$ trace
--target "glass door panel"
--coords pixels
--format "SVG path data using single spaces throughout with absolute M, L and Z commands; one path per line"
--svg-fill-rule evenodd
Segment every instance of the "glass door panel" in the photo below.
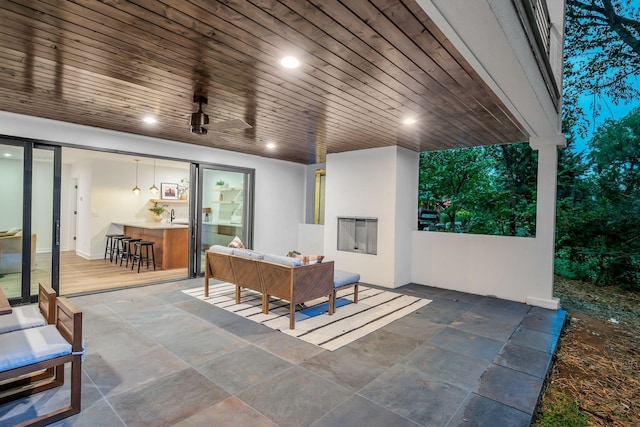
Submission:
M 0 182 L 4 182 L 3 201 L 3 210 L 0 216 L 0 285 L 9 299 L 22 298 L 22 253 L 23 239 L 22 232 L 23 228 L 24 184 L 24 147 L 9 145 L 0 143 Z
M 52 278 L 53 266 L 53 258 L 59 243 L 59 231 L 56 225 L 60 223 L 54 217 L 54 204 L 60 197 L 55 197 L 54 184 L 55 180 L 54 153 L 53 149 L 46 149 L 34 148 L 33 153 L 32 182 L 32 190 L 31 241 L 31 273 L 30 288 L 32 296 L 37 296 L 39 283 L 53 286 L 57 291 L 57 285 Z M 52 217 L 55 221 L 52 227 Z
M 4 184 L 3 201 L 4 208 L 0 220 L 0 285 L 13 304 L 37 301 L 38 283 L 49 285 L 58 291 L 58 280 L 59 252 L 56 247 L 55 233 L 59 218 L 60 158 L 60 148 L 24 141 L 2 140 L 0 144 L 0 178 Z
M 204 251 L 213 245 L 220 245 L 227 246 L 237 235 L 247 247 L 251 247 L 250 234 L 248 227 L 247 209 L 249 174 L 244 172 L 240 172 L 202 167 L 201 172 L 202 183 L 201 187 L 200 231 L 200 265 L 197 273 L 203 273 L 204 257 Z

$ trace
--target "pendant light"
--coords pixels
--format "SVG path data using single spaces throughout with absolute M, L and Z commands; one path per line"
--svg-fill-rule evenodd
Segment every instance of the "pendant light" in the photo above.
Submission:
M 149 189 L 152 194 L 157 194 L 159 190 L 158 189 L 155 185 L 156 169 L 156 161 L 154 158 L 153 175 L 153 184 Z
M 134 159 L 134 160 L 136 163 L 136 184 L 134 188 L 132 189 L 133 193 L 137 195 L 140 194 L 141 190 L 138 186 L 138 167 L 139 159 Z

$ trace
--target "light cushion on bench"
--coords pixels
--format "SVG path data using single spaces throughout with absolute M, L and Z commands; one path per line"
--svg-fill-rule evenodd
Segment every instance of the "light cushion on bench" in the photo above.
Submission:
M 264 261 L 270 262 L 287 266 L 292 267 L 297 267 L 303 265 L 303 260 L 299 258 L 295 257 L 290 257 L 278 255 L 269 254 L 265 254 Z
M 235 249 L 233 248 L 228 247 L 219 245 L 214 245 L 209 248 L 210 251 L 218 253 L 222 253 L 230 255 L 233 255 Z
M 71 354 L 72 348 L 71 344 L 66 341 L 58 331 L 55 325 L 48 325 L 46 326 L 16 331 L 0 335 L 0 372 L 55 358 L 61 356 Z
M 14 307 L 11 314 L 0 316 L 0 334 L 2 334 L 14 331 L 36 327 L 45 326 L 47 323 L 40 311 L 37 304 L 33 304 L 19 307 Z
M 336 269 L 334 272 L 334 288 L 338 288 L 344 286 L 359 282 L 360 278 L 360 274 L 350 272 Z
M 234 249 L 233 255 L 252 259 L 260 260 L 264 259 L 264 254 L 262 253 L 247 249 Z

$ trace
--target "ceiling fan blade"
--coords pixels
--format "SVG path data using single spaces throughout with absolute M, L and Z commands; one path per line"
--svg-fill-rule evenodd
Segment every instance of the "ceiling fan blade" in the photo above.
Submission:
M 252 128 L 252 126 L 247 123 L 243 120 L 239 119 L 233 119 L 214 123 L 209 125 L 209 131 L 219 132 L 227 130 L 235 129 L 239 129 L 239 130 Z

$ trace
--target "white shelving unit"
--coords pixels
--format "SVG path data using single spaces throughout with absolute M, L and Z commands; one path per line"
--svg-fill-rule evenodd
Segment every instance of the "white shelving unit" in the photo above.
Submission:
M 203 223 L 203 242 L 205 245 L 218 244 L 225 245 L 237 235 L 242 236 L 243 187 L 216 187 L 212 189 L 212 197 L 209 202 L 209 206 L 212 210 L 210 220 Z
M 242 203 L 243 189 L 240 187 L 222 187 L 222 188 L 213 188 L 213 199 L 211 200 L 212 214 L 212 222 L 215 222 L 226 225 L 233 224 L 241 225 L 242 219 Z

